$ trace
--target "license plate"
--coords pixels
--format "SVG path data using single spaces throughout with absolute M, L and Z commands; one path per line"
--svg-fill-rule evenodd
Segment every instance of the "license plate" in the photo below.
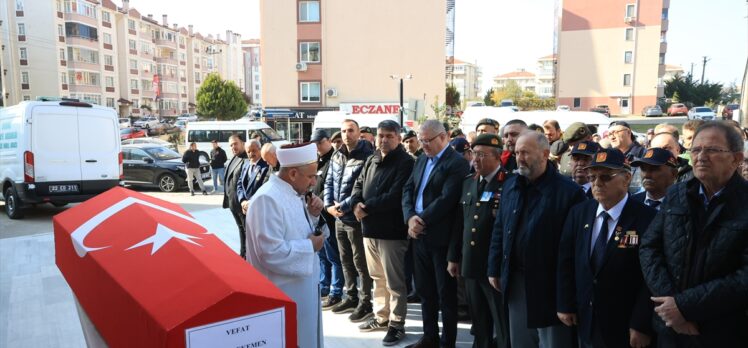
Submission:
M 50 185 L 49 188 L 49 192 L 52 193 L 61 193 L 78 192 L 79 190 L 78 185 Z
M 205 180 L 210 179 L 211 175 L 210 177 L 210 173 L 203 173 L 201 176 L 202 179 Z

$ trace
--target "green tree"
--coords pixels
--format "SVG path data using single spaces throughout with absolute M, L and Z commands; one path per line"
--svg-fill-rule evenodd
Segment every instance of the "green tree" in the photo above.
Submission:
M 461 97 L 460 93 L 456 88 L 454 85 L 447 85 L 446 88 L 446 105 L 450 106 L 454 108 L 460 105 L 461 103 L 460 99 Z
M 490 88 L 486 93 L 483 99 L 485 105 L 488 106 L 494 106 L 497 104 L 496 103 L 492 98 L 492 97 L 494 93 L 494 89 L 492 88 Z
M 239 88 L 235 85 L 233 81 L 224 81 L 218 74 L 212 73 L 207 76 L 197 93 L 197 109 L 196 111 L 198 115 L 219 120 L 235 120 L 243 116 L 247 111 L 247 104 Z
M 515 99 L 515 105 L 525 111 L 538 110 L 555 110 L 555 102 L 556 102 L 554 98 L 541 98 L 537 96 L 534 92 L 530 91 L 524 91 L 522 95 L 519 99 Z
M 722 100 L 723 95 L 722 88 L 722 84 L 706 81 L 702 84 L 696 83 L 690 74 L 685 76 L 678 74 L 665 82 L 664 94 L 666 98 L 677 99 L 678 102 L 684 103 L 690 107 L 718 103 Z
M 523 95 L 523 90 L 516 81 L 511 81 L 511 80 L 506 83 L 504 87 L 498 89 L 493 92 L 492 99 L 496 105 L 500 105 L 502 100 L 509 99 L 515 102 L 519 100 Z

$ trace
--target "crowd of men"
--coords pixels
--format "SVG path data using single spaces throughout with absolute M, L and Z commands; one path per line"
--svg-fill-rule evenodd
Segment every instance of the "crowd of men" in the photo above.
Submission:
M 234 215 L 242 242 L 240 254 L 256 266 L 269 262 L 252 253 L 304 254 L 296 241 L 319 254 L 319 264 L 304 271 L 320 282 L 314 307 L 347 316 L 362 331 L 384 331 L 383 346 L 397 345 L 404 337 L 408 301 L 420 301 L 423 335 L 412 347 L 455 347 L 460 306 L 466 306 L 476 347 L 748 347 L 748 217 L 742 205 L 748 203 L 748 161 L 745 134 L 737 124 L 721 121 L 689 121 L 680 128 L 661 123 L 639 144 L 628 122 L 615 121 L 604 134 L 580 122 L 561 130 L 558 121 L 548 120 L 541 126 L 513 120 L 501 125 L 493 119 L 483 119 L 474 130 L 451 130 L 436 120 L 426 120 L 417 131 L 403 131 L 398 123 L 384 120 L 374 131 L 351 120 L 342 121 L 340 132 L 330 135 L 319 129 L 312 136 L 317 161 L 290 159 L 306 147 L 275 150 L 272 145 L 230 137 L 229 145 L 234 156 L 225 168 L 224 206 Z M 305 204 L 306 221 L 314 232 L 276 250 L 257 250 L 272 220 L 263 186 L 274 174 L 290 184 Z M 320 346 L 321 339 L 302 342 L 302 329 L 320 333 L 319 327 L 299 318 L 300 346 Z

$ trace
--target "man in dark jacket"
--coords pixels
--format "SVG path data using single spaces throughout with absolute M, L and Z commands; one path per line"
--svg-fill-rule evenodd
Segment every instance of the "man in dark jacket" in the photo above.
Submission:
M 464 277 L 467 301 L 473 323 L 472 332 L 475 338 L 474 348 L 508 347 L 508 325 L 501 294 L 491 287 L 486 277 L 488 253 L 493 225 L 501 198 L 502 186 L 508 175 L 500 166 L 501 145 L 499 136 L 489 133 L 484 133 L 476 138 L 472 145 L 474 153 L 477 175 L 469 175 L 463 181 L 461 198 L 457 206 L 456 233 L 462 236 L 461 243 L 456 244 L 457 249 L 453 251 L 455 258 L 448 263 L 448 272 L 454 277 Z
M 388 330 L 383 340 L 384 345 L 394 345 L 405 337 L 404 325 L 407 312 L 407 289 L 404 268 L 405 254 L 408 247 L 407 228 L 403 220 L 401 205 L 403 186 L 412 172 L 414 161 L 400 143 L 400 125 L 396 122 L 387 119 L 378 125 L 377 136 L 379 150 L 369 157 L 355 184 L 352 195 L 352 202 L 355 216 L 362 224 L 367 264 L 370 275 L 374 282 L 375 301 L 384 304 L 369 321 L 359 326 L 360 331 Z
M 681 146 L 678 142 L 677 137 L 670 133 L 658 133 L 654 135 L 649 147 L 656 148 L 661 148 L 667 150 L 673 154 L 677 159 L 675 166 L 677 170 L 677 182 L 684 182 L 693 178 L 693 168 L 689 165 L 688 160 L 680 157 L 681 153 Z
M 207 195 L 207 191 L 206 191 L 200 171 L 200 154 L 197 150 L 197 146 L 195 142 L 192 142 L 189 149 L 183 154 L 182 162 L 186 164 L 185 170 L 188 178 L 186 178 L 189 190 L 192 196 L 194 196 L 193 180 L 197 182 L 199 186 L 202 191 L 203 195 Z
M 353 311 L 349 318 L 352 322 L 358 322 L 366 320 L 373 316 L 371 299 L 372 295 L 372 280 L 368 272 L 361 228 L 361 224 L 355 219 L 351 197 L 353 187 L 364 166 L 365 161 L 374 151 L 373 146 L 367 141 L 359 141 L 360 131 L 357 121 L 352 120 L 344 120 L 341 127 L 341 133 L 344 145 L 333 154 L 325 182 L 325 190 L 324 199 L 327 212 L 336 219 L 335 226 L 339 252 L 345 279 L 347 297 L 332 309 L 333 313 L 345 313 Z M 357 278 L 361 278 L 361 288 L 362 298 L 359 302 L 357 283 Z
M 515 119 L 507 122 L 507 123 L 502 129 L 502 138 L 506 148 L 502 154 L 501 159 L 502 163 L 502 167 L 506 169 L 509 173 L 513 173 L 517 168 L 517 162 L 515 152 L 515 145 L 521 133 L 527 129 L 527 125 L 523 120 Z
M 564 222 L 572 206 L 585 200 L 582 189 L 567 177 L 560 175 L 549 158 L 550 147 L 545 136 L 536 132 L 526 132 L 517 140 L 516 149 L 519 175 L 511 177 L 505 182 L 502 199 L 493 229 L 488 265 L 489 281 L 494 288 L 502 292 L 509 311 L 511 347 L 570 347 L 575 344 L 571 329 L 561 324 L 556 314 L 556 276 L 559 242 Z
M 420 147 L 420 145 L 418 142 L 416 132 L 410 129 L 403 137 L 403 144 L 406 151 L 415 159 L 423 153 L 423 151 Z
M 707 121 L 696 130 L 691 150 L 695 178 L 687 182 L 677 184 L 670 189 L 660 211 L 642 238 L 640 258 L 645 279 L 652 293 L 655 304 L 654 326 L 658 334 L 658 347 L 748 347 L 748 217 L 745 212 L 748 194 L 748 183 L 735 172 L 743 158 L 741 137 L 734 128 L 719 121 Z
M 331 309 L 336 305 L 341 302 L 344 283 L 343 271 L 340 260 L 336 235 L 335 234 L 335 218 L 323 209 L 321 214 L 330 232 L 330 236 L 325 241 L 323 248 L 319 253 L 321 265 L 321 271 L 320 280 L 322 296 L 327 298 L 322 305 L 322 310 L 327 310 Z M 324 200 L 324 187 L 331 159 L 335 150 L 329 136 L 324 129 L 316 129 L 310 140 L 317 145 L 318 157 L 317 183 L 312 187 L 312 193 Z
M 210 165 L 212 170 L 213 188 L 213 192 L 216 192 L 218 189 L 218 184 L 224 185 L 223 178 L 225 174 L 225 162 L 227 161 L 227 157 L 225 151 L 219 146 L 217 140 L 211 141 L 213 149 L 210 155 Z
M 566 219 L 559 249 L 557 303 L 558 317 L 567 327 L 578 325 L 580 346 L 585 348 L 602 347 L 644 347 L 650 344 L 652 335 L 651 318 L 653 307 L 642 274 L 638 259 L 639 239 L 646 230 L 657 211 L 628 196 L 628 186 L 631 179 L 630 169 L 619 149 L 605 149 L 595 155 L 589 169 L 595 199 L 574 206 Z
M 237 183 L 241 175 L 241 170 L 247 157 L 243 140 L 235 134 L 229 137 L 229 146 L 233 154 L 232 158 L 229 162 L 224 179 L 224 194 L 222 206 L 224 209 L 228 208 L 232 214 L 239 230 L 241 242 L 246 240 L 245 225 L 245 217 L 242 211 L 242 207 L 237 198 Z M 246 253 L 246 248 L 240 248 L 240 256 L 245 259 Z M 243 242 L 241 245 L 246 246 Z
M 402 206 L 404 220 L 408 225 L 408 234 L 413 240 L 414 262 L 416 289 L 421 300 L 424 337 L 411 347 L 421 348 L 440 347 L 438 319 L 441 310 L 443 331 L 441 341 L 441 347 L 455 348 L 457 332 L 457 306 L 456 281 L 447 272 L 448 259 L 454 261 L 456 256 L 448 255 L 452 243 L 459 243 L 459 234 L 455 233 L 453 226 L 456 216 L 455 207 L 460 197 L 460 183 L 469 171 L 469 164 L 449 146 L 447 133 L 443 125 L 436 120 L 427 120 L 421 126 L 418 137 L 425 153 L 417 159 L 412 173 L 403 189 Z
M 676 167 L 679 160 L 684 160 L 684 159 L 676 157 L 669 151 L 665 149 L 655 147 L 647 149 L 643 157 L 632 162 L 630 166 L 640 168 L 642 181 L 642 185 L 645 191 L 634 194 L 631 198 L 658 210 L 660 210 L 662 202 L 664 201 L 667 190 L 675 183 L 677 177 L 678 171 Z
M 592 199 L 593 197 L 591 188 L 592 184 L 588 179 L 588 167 L 593 158 L 600 149 L 599 145 L 597 143 L 590 141 L 583 141 L 573 146 L 570 152 L 569 161 L 570 176 L 574 182 L 581 186 L 584 191 L 587 198 Z
M 261 143 L 255 139 L 250 139 L 245 146 L 245 150 L 248 158 L 244 162 L 237 185 L 237 198 L 242 209 L 242 213 L 246 216 L 249 203 L 254 194 L 262 185 L 268 181 L 273 172 L 268 163 L 263 160 L 260 155 Z M 241 241 L 244 243 L 247 241 Z

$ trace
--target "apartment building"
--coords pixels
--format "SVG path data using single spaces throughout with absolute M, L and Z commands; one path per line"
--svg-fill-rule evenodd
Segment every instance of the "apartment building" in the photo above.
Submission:
M 573 109 L 586 110 L 598 104 L 609 105 L 612 114 L 634 114 L 646 105 L 653 105 L 664 96 L 665 59 L 667 47 L 668 15 L 670 0 L 654 0 L 650 1 L 632 0 L 589 1 L 584 0 L 564 0 L 558 42 L 557 92 L 559 104 L 570 105 Z
M 251 96 L 251 106 L 258 107 L 262 106 L 261 77 L 260 44 L 260 39 L 242 40 L 242 49 L 244 52 L 244 66 L 245 70 L 244 75 L 245 90 L 247 95 Z
M 409 1 L 383 0 L 374 2 L 358 1 L 288 1 L 260 0 L 261 26 L 261 47 L 260 52 L 262 65 L 261 86 L 262 103 L 265 108 L 287 108 L 307 114 L 315 114 L 318 110 L 340 109 L 341 105 L 382 103 L 397 104 L 399 97 L 399 78 L 411 75 L 411 79 L 404 82 L 404 100 L 421 100 L 431 106 L 436 96 L 442 104 L 445 99 L 445 42 L 446 0 L 413 0 Z
M 498 75 L 493 78 L 493 89 L 499 89 L 504 88 L 510 80 L 514 82 L 523 90 L 533 92 L 538 96 L 542 98 L 550 98 L 554 97 L 554 91 L 555 75 L 554 66 L 556 62 L 556 55 L 549 55 L 537 59 L 536 65 L 536 71 L 532 72 L 525 69 L 520 69 L 507 73 Z
M 226 31 L 226 41 L 194 33 L 191 25 L 186 28 L 168 22 L 168 16 L 163 14 L 159 22 L 152 14 L 145 15 L 130 6 L 130 0 L 123 0 L 120 8 L 110 0 L 53 0 L 49 1 L 13 0 L 2 4 L 0 11 L 2 45 L 6 48 L 2 51 L 3 78 L 2 83 L 4 105 L 12 105 L 24 100 L 33 100 L 42 96 L 75 98 L 114 108 L 123 116 L 155 115 L 172 116 L 194 111 L 197 90 L 207 74 L 215 72 L 243 87 L 243 62 L 239 34 Z
M 445 63 L 448 65 L 446 78 L 447 84 L 453 84 L 459 93 L 462 101 L 478 100 L 482 99 L 481 91 L 482 85 L 482 72 L 480 67 L 476 64 L 467 62 L 451 57 L 449 57 Z

